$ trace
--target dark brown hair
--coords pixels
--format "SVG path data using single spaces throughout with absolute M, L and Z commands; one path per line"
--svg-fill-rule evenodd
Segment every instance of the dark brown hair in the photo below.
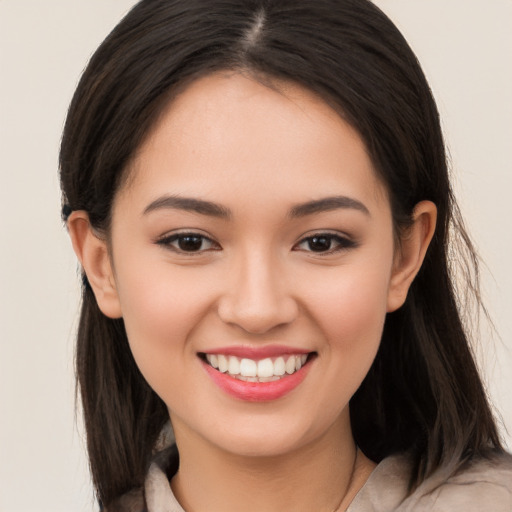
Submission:
M 131 158 L 173 92 L 196 78 L 220 70 L 242 70 L 263 81 L 289 80 L 313 91 L 334 107 L 360 134 L 366 145 L 376 170 L 388 188 L 397 233 L 409 223 L 415 203 L 428 198 L 438 207 L 438 226 L 422 268 L 414 282 L 403 307 L 387 316 L 380 348 L 371 370 L 350 403 L 354 439 L 366 454 L 376 462 L 393 453 L 409 451 L 414 461 L 411 489 L 438 468 L 456 468 L 467 460 L 501 450 L 499 437 L 462 324 L 447 253 L 454 236 L 459 242 L 458 258 L 465 254 L 470 267 L 476 268 L 476 256 L 460 221 L 449 182 L 444 145 L 435 102 L 418 62 L 400 32 L 380 10 L 365 0 L 142 0 L 127 14 L 94 54 L 81 79 L 69 109 L 60 152 L 61 179 L 65 211 L 86 210 L 94 227 L 108 233 L 112 203 Z M 77 348 L 77 372 L 84 413 L 91 470 L 99 501 L 107 504 L 131 488 L 141 485 L 157 435 L 168 418 L 166 407 L 143 379 L 130 352 L 122 320 L 111 320 L 101 313 L 85 276 Z M 478 290 L 477 272 L 471 285 Z

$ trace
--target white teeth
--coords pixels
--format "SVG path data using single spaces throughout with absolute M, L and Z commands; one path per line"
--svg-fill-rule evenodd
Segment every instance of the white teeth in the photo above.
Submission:
M 257 375 L 257 363 L 253 360 L 245 358 L 241 360 L 240 365 L 240 374 L 245 377 L 256 377 Z
M 290 356 L 287 360 L 285 366 L 285 370 L 287 374 L 292 374 L 295 372 L 296 368 L 296 359 L 299 359 L 294 356 Z
M 241 368 L 240 370 L 241 365 L 239 359 L 233 356 L 229 356 L 228 367 L 228 373 L 232 375 L 237 375 L 241 373 Z
M 225 373 L 228 369 L 228 359 L 223 355 L 218 355 L 218 368 L 220 372 Z
M 286 374 L 290 375 L 301 369 L 306 362 L 308 354 L 286 356 L 286 360 L 283 356 L 278 357 L 274 360 L 267 358 L 257 361 L 246 358 L 240 359 L 235 356 L 231 356 L 211 354 L 206 354 L 206 359 L 212 367 L 218 369 L 221 373 L 226 373 L 241 380 L 252 382 L 268 382 L 278 380 Z
M 285 363 L 283 357 L 279 357 L 275 360 L 274 365 L 274 375 L 280 376 L 284 375 L 285 371 Z
M 274 375 L 274 365 L 271 359 L 269 358 L 265 358 L 267 359 L 260 360 L 258 363 L 257 374 L 258 372 L 258 377 L 262 378 L 266 378 L 271 377 Z
M 240 375 L 234 376 L 236 379 L 248 382 L 270 382 L 280 380 L 280 376 L 264 377 L 247 377 Z

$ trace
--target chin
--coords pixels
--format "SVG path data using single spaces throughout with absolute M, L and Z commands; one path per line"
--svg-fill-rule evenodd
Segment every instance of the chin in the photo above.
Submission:
M 207 441 L 224 451 L 236 456 L 258 458 L 281 457 L 306 448 L 322 438 L 330 430 L 328 421 L 325 425 L 311 425 L 309 422 L 301 425 L 296 419 L 282 419 L 264 417 L 260 418 L 247 418 L 242 422 L 232 422 L 227 429 L 217 430 L 218 434 L 215 438 L 211 435 L 215 430 L 210 431 Z
M 284 433 L 281 435 L 275 436 L 271 434 L 265 435 L 263 439 L 261 432 L 259 434 L 251 437 L 232 439 L 224 443 L 221 449 L 235 456 L 251 458 L 268 458 L 281 457 L 293 452 L 308 443 L 301 439 L 291 439 L 289 434 Z

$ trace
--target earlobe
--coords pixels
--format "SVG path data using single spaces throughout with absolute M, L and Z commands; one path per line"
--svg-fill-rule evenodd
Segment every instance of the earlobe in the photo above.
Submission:
M 406 299 L 409 288 L 415 277 L 420 269 L 429 245 L 434 234 L 437 217 L 437 209 L 434 203 L 430 201 L 422 201 L 415 206 L 413 217 L 413 223 L 401 239 L 400 246 L 397 250 L 388 293 L 388 298 L 387 311 L 390 312 L 394 311 L 402 306 Z
M 107 243 L 91 226 L 88 215 L 85 211 L 74 211 L 67 220 L 67 225 L 74 250 L 86 274 L 95 296 L 100 310 L 107 316 L 111 318 L 120 318 L 122 315 Z

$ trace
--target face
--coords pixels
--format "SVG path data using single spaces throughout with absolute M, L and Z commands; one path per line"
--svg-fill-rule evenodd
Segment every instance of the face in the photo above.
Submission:
M 282 83 L 278 92 L 235 73 L 213 75 L 196 81 L 171 103 L 134 159 L 126 185 L 116 194 L 111 231 L 111 258 L 116 292 L 133 356 L 147 381 L 167 405 L 177 436 L 196 436 L 211 446 L 244 455 L 273 455 L 285 453 L 349 429 L 348 402 L 369 370 L 378 348 L 386 313 L 390 308 L 390 291 L 394 268 L 393 224 L 386 190 L 376 175 L 362 141 L 355 131 L 321 100 L 297 86 Z

